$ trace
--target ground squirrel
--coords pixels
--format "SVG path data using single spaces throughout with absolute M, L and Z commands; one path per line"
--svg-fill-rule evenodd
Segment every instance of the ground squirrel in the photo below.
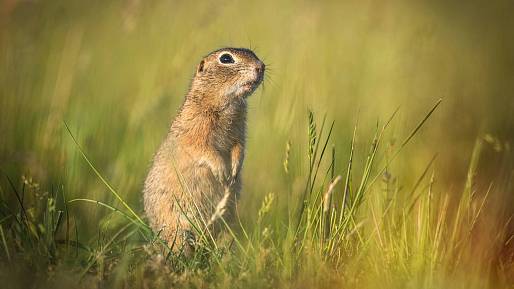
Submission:
M 171 246 L 190 251 L 200 228 L 214 234 L 220 224 L 221 215 L 225 219 L 233 214 L 234 206 L 241 188 L 241 169 L 244 157 L 247 107 L 247 98 L 263 81 L 265 66 L 251 50 L 240 48 L 223 48 L 208 54 L 199 64 L 183 104 L 171 125 L 168 135 L 154 156 L 153 163 L 145 182 L 143 191 L 145 211 L 152 227 Z

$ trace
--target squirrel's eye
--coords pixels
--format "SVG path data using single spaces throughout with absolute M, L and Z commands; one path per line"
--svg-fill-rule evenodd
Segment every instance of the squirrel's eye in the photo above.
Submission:
M 233 58 L 230 54 L 224 53 L 226 54 L 222 54 L 219 58 L 219 61 L 224 64 L 234 63 L 235 62 Z

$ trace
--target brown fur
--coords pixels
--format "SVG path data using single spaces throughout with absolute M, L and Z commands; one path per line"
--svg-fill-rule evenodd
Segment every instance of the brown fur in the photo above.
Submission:
M 247 49 L 225 48 L 211 53 L 200 62 L 188 93 L 183 104 L 171 125 L 168 135 L 154 156 L 153 164 L 144 185 L 144 207 L 152 227 L 172 247 L 190 250 L 198 232 L 192 227 L 191 222 L 199 229 L 214 235 L 219 224 L 221 216 L 225 219 L 230 215 L 241 188 L 241 169 L 244 157 L 247 106 L 246 99 L 258 86 L 263 79 L 264 65 L 253 52 Z M 234 58 L 235 63 L 224 64 L 218 59 L 227 52 Z

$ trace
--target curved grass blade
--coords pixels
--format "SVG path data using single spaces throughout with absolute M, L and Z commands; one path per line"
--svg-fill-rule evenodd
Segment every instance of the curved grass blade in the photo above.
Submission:
M 97 176 L 108 189 L 137 220 L 137 221 L 146 226 L 145 222 L 140 218 L 138 214 L 136 214 L 134 210 L 130 207 L 116 191 L 107 181 L 100 173 L 88 158 L 76 139 L 72 133 L 69 127 L 65 121 L 64 123 L 67 131 L 71 137 L 73 141 L 77 147 L 81 155 L 87 163 Z

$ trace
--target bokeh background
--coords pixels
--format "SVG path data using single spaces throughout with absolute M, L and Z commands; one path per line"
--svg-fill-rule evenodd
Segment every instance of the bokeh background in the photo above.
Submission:
M 280 197 L 301 187 L 304 181 L 308 110 L 313 110 L 319 125 L 324 114 L 329 122 L 336 122 L 331 143 L 336 151 L 336 173 L 344 174 L 353 128 L 358 121 L 356 167 L 363 163 L 373 133 L 399 106 L 399 112 L 388 129 L 382 160 L 402 141 L 440 97 L 444 100 L 422 129 L 388 169 L 403 186 L 411 187 L 435 153 L 438 157 L 433 168 L 439 193 L 463 188 L 473 146 L 477 138 L 485 138 L 487 144 L 482 155 L 478 179 L 484 179 L 484 186 L 501 172 L 512 179 L 513 160 L 510 147 L 514 138 L 514 7 L 513 1 L 269 1 L 69 1 L 28 1 L 2 0 L 0 5 L 0 169 L 17 183 L 30 178 L 46 190 L 63 189 L 70 198 L 82 196 L 114 204 L 113 198 L 80 156 L 64 125 L 65 121 L 91 161 L 130 204 L 141 211 L 141 188 L 153 154 L 165 136 L 172 118 L 182 102 L 197 63 L 210 51 L 224 46 L 249 47 L 267 64 L 266 84 L 250 98 L 247 156 L 244 168 L 243 213 L 254 215 L 265 193 L 274 192 Z M 84 216 L 77 221 L 94 231 L 107 212 L 92 206 L 74 206 L 75 213 Z M 291 176 L 284 174 L 283 161 L 288 140 L 291 144 Z M 512 191 L 499 196 L 507 202 L 512 201 Z M 6 178 L 2 176 L 3 188 L 7 187 Z

